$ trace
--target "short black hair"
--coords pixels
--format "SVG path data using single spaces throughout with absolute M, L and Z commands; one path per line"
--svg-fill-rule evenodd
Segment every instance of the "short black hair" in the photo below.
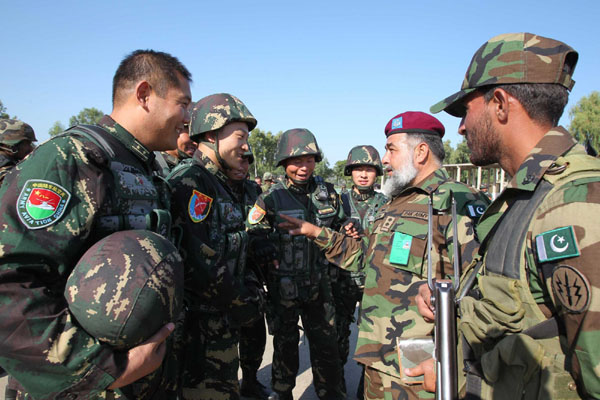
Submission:
M 553 126 L 557 126 L 568 100 L 568 89 L 561 85 L 549 83 L 542 84 L 538 83 L 521 83 L 519 84 L 510 84 L 486 86 L 479 89 L 483 95 L 486 103 L 492 99 L 494 90 L 498 88 L 502 89 L 518 100 L 525 110 L 530 118 L 541 123 L 549 123 Z
M 167 53 L 151 50 L 136 50 L 125 57 L 121 62 L 113 78 L 113 85 L 112 96 L 113 106 L 122 100 L 119 93 L 123 89 L 131 89 L 133 85 L 143 79 L 147 80 L 160 97 L 165 96 L 169 87 L 179 86 L 179 79 L 178 74 L 181 74 L 188 82 L 192 82 L 191 74 L 183 64 L 176 58 Z

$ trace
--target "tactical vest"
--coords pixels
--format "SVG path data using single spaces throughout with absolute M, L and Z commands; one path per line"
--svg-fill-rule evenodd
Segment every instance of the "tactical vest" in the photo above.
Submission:
M 278 245 L 279 267 L 269 269 L 269 275 L 281 279 L 282 282 L 290 280 L 298 287 L 304 287 L 314 285 L 319 282 L 328 264 L 322 252 L 312 242 L 302 235 L 293 236 L 285 231 L 277 229 L 268 237 Z M 338 213 L 337 195 L 332 187 L 327 186 L 321 177 L 314 177 L 314 189 L 309 195 L 308 208 L 303 205 L 288 188 L 285 184 L 278 182 L 272 186 L 269 195 L 274 200 L 275 214 L 279 213 L 302 219 L 321 227 L 330 227 L 334 222 Z M 276 224 L 284 221 L 280 217 L 276 217 Z
M 10 157 L 4 154 L 0 154 L 0 184 L 2 183 L 6 175 L 10 170 L 16 166 L 16 164 L 14 160 Z
M 223 181 L 227 178 L 223 175 L 220 179 L 199 163 L 193 158 L 188 158 L 180 162 L 169 175 L 169 179 L 191 168 L 196 176 L 203 181 L 205 185 L 212 188 L 214 197 L 211 207 L 210 213 L 217 213 L 216 217 L 209 215 L 210 222 L 215 221 L 211 224 L 209 234 L 212 243 L 224 242 L 222 238 L 226 236 L 225 244 L 226 248 L 217 250 L 224 255 L 224 263 L 231 274 L 242 283 L 244 276 L 247 256 L 248 240 L 248 235 L 245 229 L 245 205 L 238 202 L 228 186 Z
M 387 197 L 381 193 L 373 192 L 373 196 L 366 200 L 365 201 L 368 205 L 364 216 L 362 216 L 356 204 L 357 200 L 353 197 L 351 192 L 346 192 L 341 195 L 345 216 L 358 220 L 360 222 L 362 230 L 364 231 L 374 223 L 378 209 L 387 202 Z M 356 285 L 361 288 L 364 288 L 364 286 L 366 275 L 364 270 L 356 271 L 347 271 L 336 267 L 330 271 L 330 274 L 336 274 L 349 275 Z
M 579 398 L 573 379 L 565 367 L 565 356 L 560 343 L 566 339 L 558 335 L 558 330 L 542 312 L 536 302 L 529 288 L 526 255 L 526 237 L 538 208 L 545 199 L 568 182 L 584 178 L 599 180 L 600 162 L 579 154 L 560 156 L 544 175 L 533 192 L 523 192 L 513 199 L 508 212 L 504 214 L 481 246 L 486 250 L 483 260 L 485 273 L 478 277 L 478 288 L 486 302 L 478 301 L 466 296 L 461 302 L 460 335 L 466 373 L 466 399 L 473 399 L 575 399 Z M 480 338 L 484 336 L 494 344 L 484 344 Z M 484 315 L 479 318 L 470 318 L 473 314 Z M 529 260 L 536 256 L 528 253 Z M 534 264 L 528 268 L 537 268 Z
M 60 136 L 74 136 L 82 137 L 95 143 L 98 148 L 91 149 L 89 155 L 92 160 L 107 165 L 112 173 L 113 182 L 110 189 L 104 187 L 100 190 L 113 190 L 108 195 L 98 212 L 97 224 L 94 230 L 94 236 L 102 237 L 117 231 L 136 229 L 144 229 L 153 231 L 167 237 L 171 236 L 171 221 L 168 183 L 157 174 L 155 169 L 150 169 L 140 160 L 132 154 L 132 149 L 127 148 L 115 137 L 100 127 L 89 125 L 77 125 Z

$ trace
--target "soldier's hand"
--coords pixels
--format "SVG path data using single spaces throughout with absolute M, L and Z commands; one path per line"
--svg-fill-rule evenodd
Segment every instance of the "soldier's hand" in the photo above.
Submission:
M 278 215 L 286 221 L 279 224 L 278 228 L 288 230 L 291 235 L 303 235 L 309 238 L 313 239 L 317 237 L 321 232 L 322 228 L 300 219 L 285 215 L 281 213 Z
M 431 303 L 431 292 L 429 288 L 427 283 L 423 283 L 419 288 L 418 293 L 415 297 L 415 299 L 419 313 L 421 314 L 426 322 L 434 322 L 435 318 L 434 309 Z
M 344 232 L 346 236 L 356 239 L 360 239 L 361 235 L 359 230 L 356 226 L 354 222 L 353 223 L 352 221 L 347 223 L 347 224 L 343 226 Z
M 436 381 L 435 360 L 432 358 L 421 363 L 413 368 L 405 368 L 404 372 L 408 376 L 415 377 L 423 375 L 424 379 L 423 387 L 426 391 L 431 392 L 436 392 Z
M 127 354 L 127 365 L 125 371 L 107 388 L 113 390 L 128 385 L 138 380 L 156 370 L 161 364 L 164 358 L 166 350 L 166 345 L 165 340 L 173 331 L 176 326 L 172 323 L 168 323 L 143 343 L 129 350 Z

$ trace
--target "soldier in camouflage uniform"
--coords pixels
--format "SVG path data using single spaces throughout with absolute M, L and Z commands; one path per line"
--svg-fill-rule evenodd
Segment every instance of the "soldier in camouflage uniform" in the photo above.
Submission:
M 172 187 L 172 202 L 176 228 L 182 232 L 181 251 L 185 267 L 185 299 L 187 310 L 185 358 L 183 376 L 183 398 L 188 399 L 238 399 L 240 392 L 237 375 L 239 366 L 238 344 L 238 328 L 261 317 L 257 305 L 259 300 L 257 280 L 246 267 L 248 236 L 245 230 L 245 204 L 239 201 L 228 183 L 227 170 L 239 170 L 248 147 L 247 141 L 249 133 L 256 125 L 256 119 L 240 100 L 230 94 L 222 93 L 208 96 L 194 103 L 191 114 L 190 137 L 200 143 L 193 157 L 183 161 L 173 170 L 168 179 Z
M 339 399 L 343 397 L 341 386 L 341 367 L 337 348 L 333 301 L 328 273 L 328 264 L 323 255 L 314 245 L 302 237 L 294 238 L 277 227 L 282 220 L 280 214 L 298 216 L 323 226 L 338 226 L 343 218 L 343 211 L 337 194 L 332 185 L 312 175 L 316 164 L 322 157 L 315 138 L 308 129 L 293 129 L 284 132 L 278 142 L 276 160 L 278 166 L 282 164 L 286 172 L 286 183 L 279 182 L 272 186 L 270 191 L 262 194 L 248 215 L 248 230 L 253 235 L 252 250 L 258 262 L 264 263 L 274 257 L 276 262 L 267 263 L 266 272 L 268 295 L 267 319 L 273 338 L 272 388 L 275 396 L 282 400 L 291 400 L 298 368 L 299 316 L 309 343 L 314 385 L 320 399 Z
M 177 148 L 175 149 L 156 153 L 156 158 L 162 170 L 162 174 L 165 178 L 171 172 L 180 161 L 192 157 L 197 148 L 197 143 L 190 139 L 189 134 L 189 127 L 187 124 L 184 129 L 180 134 L 177 140 Z
M 354 227 L 361 231 L 369 227 L 373 222 L 378 209 L 387 202 L 387 198 L 384 194 L 375 192 L 373 187 L 377 178 L 384 174 L 379 154 L 373 146 L 362 145 L 354 147 L 350 150 L 344 170 L 344 176 L 351 176 L 354 184 L 351 190 L 342 194 L 341 199 L 346 217 L 352 218 Z M 331 263 L 330 268 L 333 295 L 335 300 L 336 320 L 336 328 L 338 336 L 338 344 L 342 367 L 346 364 L 349 353 L 350 326 L 354 319 L 356 305 L 362 297 L 364 287 L 365 275 L 363 270 L 353 272 L 340 269 Z M 362 396 L 363 390 L 362 385 L 358 385 L 357 396 Z M 342 374 L 342 384 L 345 388 L 345 380 Z
M 241 395 L 248 398 L 259 399 L 267 399 L 269 394 L 265 386 L 260 383 L 257 378 L 257 372 L 260 367 L 266 345 L 266 329 L 264 315 L 261 309 L 261 318 L 257 318 L 254 322 L 240 328 L 239 337 L 239 345 L 240 365 L 242 373 Z M 230 169 L 226 171 L 228 182 L 238 202 L 245 205 L 245 218 L 260 194 L 260 187 L 257 183 L 246 178 L 249 167 L 254 161 L 254 157 L 250 149 L 244 155 L 241 167 L 236 170 Z M 258 266 L 253 264 L 253 260 L 248 260 L 247 268 L 253 268 L 259 281 L 254 284 L 261 289 L 261 297 L 265 297 L 261 286 L 264 279 Z
M 13 119 L 0 119 L 0 186 L 5 176 L 19 161 L 24 159 L 33 149 L 33 142 L 37 141 L 35 134 L 31 126 L 21 121 Z
M 479 255 L 463 280 L 463 286 L 469 281 L 466 277 L 476 277 L 476 289 L 460 302 L 459 343 L 463 345 L 464 365 L 469 375 L 458 374 L 462 392 L 485 399 L 545 399 L 600 398 L 600 348 L 598 344 L 600 325 L 597 302 L 594 297 L 600 286 L 600 274 L 597 264 L 600 253 L 600 228 L 594 216 L 600 205 L 600 161 L 585 154 L 585 150 L 563 127 L 557 126 L 574 82 L 571 78 L 579 55 L 571 47 L 559 41 L 528 33 L 497 35 L 480 47 L 471 61 L 460 91 L 433 106 L 432 112 L 444 111 L 461 118 L 459 133 L 465 136 L 471 152 L 471 160 L 476 166 L 497 162 L 512 178 L 507 187 L 491 205 L 481 218 L 477 231 L 481 244 Z M 430 318 L 432 313 L 426 306 L 419 309 Z
M 189 121 L 187 109 L 190 101 L 190 73 L 177 59 L 165 53 L 142 50 L 131 53 L 121 62 L 113 81 L 113 111 L 94 126 L 78 126 L 52 138 L 37 148 L 8 175 L 0 190 L 0 220 L 3 227 L 0 239 L 0 365 L 18 381 L 19 396 L 39 399 L 62 398 L 127 398 L 125 386 L 156 370 L 161 365 L 166 347 L 163 341 L 173 329 L 172 323 L 162 327 L 147 344 L 128 351 L 118 351 L 91 336 L 78 325 L 69 311 L 63 292 L 68 277 L 78 260 L 94 243 L 114 232 L 132 229 L 148 229 L 168 236 L 170 221 L 168 191 L 163 181 L 154 177 L 153 152 L 173 148 L 183 125 Z M 162 380 L 155 398 L 169 398 L 175 387 Z
M 442 139 L 445 129 L 436 118 L 421 112 L 405 112 L 391 119 L 385 129 L 387 140 L 383 163 L 390 175 L 383 188 L 391 200 L 380 208 L 372 225 L 365 230 L 365 237 L 361 242 L 329 229 L 322 229 L 295 219 L 300 228 L 292 229 L 291 234 L 304 234 L 314 239 L 314 243 L 325 250 L 328 260 L 345 269 L 356 271 L 363 267 L 367 276 L 362 300 L 355 360 L 365 365 L 365 399 L 402 398 L 432 398 L 419 384 L 408 385 L 400 370 L 396 340 L 431 335 L 433 326 L 418 315 L 415 300 L 416 291 L 427 275 L 428 198 L 433 200 L 433 241 L 432 261 L 438 278 L 452 274 L 453 263 L 451 201 L 452 194 L 457 201 L 459 243 L 461 258 L 458 264 L 467 266 L 478 246 L 474 237 L 474 225 L 489 202 L 484 195 L 461 183 L 452 180 L 442 166 L 444 155 Z
M 262 181 L 261 189 L 263 192 L 267 192 L 271 187 L 274 183 L 274 181 L 273 176 L 271 172 L 266 172 L 263 174 Z

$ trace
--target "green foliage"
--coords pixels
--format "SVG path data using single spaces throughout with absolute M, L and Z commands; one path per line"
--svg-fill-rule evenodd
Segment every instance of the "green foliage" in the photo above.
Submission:
M 325 180 L 330 180 L 334 175 L 333 169 L 329 167 L 329 162 L 326 157 L 324 157 L 321 162 L 317 163 L 314 171 L 314 175 L 322 177 Z
M 277 142 L 282 133 L 281 131 L 274 135 L 269 131 L 266 132 L 256 128 L 251 132 L 248 141 L 254 155 L 255 161 L 250 170 L 252 177 L 261 176 L 266 172 L 271 172 L 275 174 L 281 174 L 281 168 L 275 169 L 275 157 L 277 146 Z
M 81 111 L 76 116 L 72 116 L 69 120 L 69 125 L 72 126 L 79 124 L 90 124 L 92 125 L 98 123 L 101 118 L 103 117 L 104 113 L 100 110 L 93 107 L 91 108 L 85 108 Z
M 344 176 L 344 170 L 347 160 L 343 159 L 345 160 L 340 160 L 335 163 L 332 172 L 331 181 L 336 184 L 340 185 L 345 182 L 348 187 L 350 187 L 352 183 L 351 178 Z
M 0 118 L 7 119 L 11 118 L 10 117 L 8 113 L 6 113 L 7 108 L 3 105 L 2 101 L 0 99 Z
M 458 144 L 456 149 L 452 153 L 451 158 L 445 162 L 447 163 L 457 164 L 460 163 L 470 163 L 470 151 L 467 145 L 467 143 L 464 139 Z
M 50 136 L 53 136 L 58 134 L 64 131 L 65 129 L 64 125 L 59 121 L 56 121 L 53 125 L 49 130 L 48 132 Z
M 582 97 L 569 111 L 569 116 L 571 120 L 569 130 L 580 143 L 585 143 L 588 137 L 595 150 L 600 150 L 600 92 L 594 91 L 588 96 Z

